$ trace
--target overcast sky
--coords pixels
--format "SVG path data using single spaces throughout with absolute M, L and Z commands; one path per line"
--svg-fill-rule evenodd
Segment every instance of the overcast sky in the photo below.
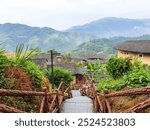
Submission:
M 75 25 L 80 25 L 105 17 L 113 17 L 136 18 L 140 19 L 141 18 L 150 18 L 150 0 L 0 0 L 0 23 L 4 23 L 8 22 L 13 23 L 19 23 L 34 26 L 45 27 L 43 26 L 51 27 L 58 30 L 63 30 Z

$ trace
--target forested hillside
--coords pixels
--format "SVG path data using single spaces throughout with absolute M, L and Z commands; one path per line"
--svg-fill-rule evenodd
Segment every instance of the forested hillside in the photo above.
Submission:
M 96 37 L 93 36 L 84 34 L 73 33 L 57 31 L 51 28 L 45 27 L 41 28 L 37 27 L 33 27 L 25 25 L 19 24 L 15 24 L 7 23 L 5 24 L 0 24 L 0 43 L 3 43 L 3 47 L 8 51 L 14 51 L 17 45 L 22 43 L 31 45 L 29 46 L 35 48 L 37 47 L 40 48 L 44 51 L 51 50 L 49 49 L 54 49 L 58 51 L 62 52 L 66 50 L 74 48 L 75 46 L 80 44 L 86 41 L 88 41 Z
M 89 54 L 93 54 L 100 53 L 109 54 L 107 55 L 112 54 L 116 53 L 114 52 L 116 51 L 112 48 L 116 45 L 121 43 L 125 41 L 132 40 L 150 40 L 150 35 L 142 35 L 144 36 L 129 38 L 131 37 L 116 37 L 107 39 L 105 38 L 101 39 L 97 39 L 86 42 L 80 45 L 73 50 L 67 53 L 70 53 L 71 55 L 82 56 Z

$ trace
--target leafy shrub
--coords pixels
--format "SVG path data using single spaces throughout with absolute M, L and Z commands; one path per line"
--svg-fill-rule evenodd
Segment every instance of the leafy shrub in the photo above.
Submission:
M 100 92 L 103 92 L 105 90 L 110 90 L 108 91 L 115 90 L 117 91 L 120 90 L 126 86 L 127 85 L 126 81 L 122 78 L 116 79 L 108 78 L 110 79 L 103 79 L 99 81 L 98 88 Z
M 100 78 L 102 71 L 102 64 L 100 62 L 96 62 L 94 63 L 88 63 L 87 70 L 89 78 L 96 81 Z
M 3 103 L 4 103 L 8 105 L 27 112 L 33 112 L 31 113 L 38 112 L 39 109 L 40 97 L 30 97 L 26 96 L 22 97 L 17 97 L 6 96 L 2 97 L 0 102 Z
M 24 47 L 26 46 L 23 44 L 19 44 L 16 48 L 16 50 L 15 55 L 16 55 L 14 59 L 13 58 L 14 63 L 22 68 L 28 73 L 32 76 L 32 78 L 35 82 L 38 88 L 41 88 L 42 84 L 42 80 L 44 76 L 44 73 L 40 70 L 39 66 L 38 66 L 33 63 L 29 61 L 30 57 L 34 55 L 35 53 L 36 55 L 37 49 L 29 49 L 29 46 Z
M 135 60 L 135 61 L 132 65 L 131 71 L 128 72 L 127 75 L 124 76 L 124 79 L 130 87 L 141 87 L 148 86 L 150 83 L 150 66 L 142 64 L 142 62 L 138 60 Z
M 0 87 L 3 86 L 3 87 L 6 86 L 9 88 L 10 87 L 9 84 L 11 82 L 9 78 L 5 78 L 4 74 L 5 68 L 10 66 L 11 64 L 11 60 L 9 60 L 6 56 L 0 55 Z
M 44 75 L 45 74 L 41 71 L 40 70 L 38 66 L 37 66 L 33 63 L 27 60 L 29 57 L 29 53 L 25 53 L 22 56 L 21 51 L 19 51 L 18 49 L 18 53 L 16 58 L 8 58 L 5 56 L 4 56 L 2 51 L 0 51 L 0 88 L 9 89 L 14 89 L 14 79 L 13 74 L 11 75 L 8 73 L 7 72 L 8 68 L 23 68 L 20 70 L 23 70 L 27 72 L 34 82 L 33 82 L 37 87 L 37 88 L 41 90 L 42 82 Z M 38 109 L 40 101 L 39 97 L 16 97 L 4 96 L 2 97 L 1 98 L 0 103 L 4 103 L 19 109 L 23 110 L 27 112 L 36 112 L 39 108 Z M 26 54 L 28 55 L 26 56 L 25 56 Z M 8 77 L 6 76 L 9 75 Z
M 110 75 L 111 76 L 115 79 L 116 79 L 123 76 L 126 72 L 130 71 L 132 66 L 131 61 L 131 59 L 129 58 L 118 58 L 114 56 L 113 56 L 108 60 L 107 64 L 107 68 L 106 66 L 108 72 Z
M 75 63 L 77 66 L 82 68 L 86 66 L 85 65 L 82 61 L 80 62 L 75 62 Z
M 124 78 L 129 86 L 134 87 L 144 87 L 149 85 L 150 81 L 150 72 L 147 71 L 143 69 L 138 69 L 140 70 L 135 70 L 131 71 L 128 75 L 124 76 Z
M 103 66 L 99 63 L 101 62 L 97 62 L 95 63 L 88 63 L 87 69 L 89 69 L 87 70 L 93 72 L 96 71 L 100 71 L 101 70 L 101 66 Z
M 61 81 L 61 79 L 64 79 L 65 83 L 69 85 L 73 80 L 73 78 L 71 72 L 65 69 L 60 68 L 58 67 L 54 67 L 54 84 L 57 88 L 58 87 Z M 51 83 L 52 78 L 51 80 L 52 76 L 51 70 L 46 70 L 44 71 L 46 76 L 50 81 Z M 65 87 L 67 87 L 66 85 Z
M 10 66 L 11 61 L 5 56 L 1 55 L 0 56 L 0 73 L 2 73 L 4 71 L 5 67 Z
M 31 62 L 26 60 L 25 59 L 23 63 L 22 60 L 23 59 L 17 59 L 16 61 L 16 58 L 12 58 L 10 59 L 4 56 L 0 56 L 0 85 L 7 83 L 8 88 L 9 87 L 8 83 L 12 81 L 9 81 L 10 79 L 5 78 L 3 74 L 4 74 L 4 72 L 7 67 L 16 66 L 20 67 L 24 70 L 31 75 L 32 79 L 35 81 L 37 88 L 41 88 L 42 84 L 42 80 L 44 76 L 44 73 L 40 70 L 39 66 L 38 66 Z
M 106 79 L 108 80 L 104 79 L 100 81 L 99 80 L 98 89 L 101 93 L 102 92 L 105 90 L 109 90 L 111 87 L 110 83 L 112 82 L 108 79 Z

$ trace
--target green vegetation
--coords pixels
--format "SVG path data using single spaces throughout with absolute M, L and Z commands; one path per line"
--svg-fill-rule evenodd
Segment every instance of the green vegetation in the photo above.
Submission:
M 123 89 L 125 87 L 129 88 L 142 87 L 149 86 L 150 84 L 150 66 L 146 65 L 143 65 L 140 61 L 136 60 L 132 65 L 129 58 L 123 58 L 111 57 L 107 63 L 106 65 L 102 65 L 102 66 L 106 66 L 107 70 L 106 68 L 105 73 L 100 73 L 104 75 L 102 76 L 104 77 L 99 78 L 98 83 L 98 88 L 100 92 L 103 92 L 105 90 L 111 91 L 115 91 Z M 105 69 L 101 70 L 104 71 L 104 70 Z M 100 75 L 98 76 L 100 77 Z
M 6 82 L 7 80 L 7 83 L 9 79 L 5 78 L 4 73 L 5 73 L 5 69 L 7 69 L 9 67 L 19 67 L 21 68 L 29 74 L 30 74 L 33 81 L 35 81 L 36 87 L 40 89 L 41 89 L 42 84 L 42 80 L 44 76 L 43 72 L 40 70 L 39 66 L 36 65 L 30 61 L 26 61 L 22 62 L 22 59 L 15 59 L 17 58 L 10 59 L 5 56 L 0 56 L 0 86 L 4 86 L 2 87 L 6 86 L 4 85 Z M 8 83 L 7 84 L 8 86 Z
M 131 65 L 132 67 L 131 63 L 131 59 L 129 58 L 118 58 L 114 56 L 113 56 L 108 60 L 107 65 L 107 67 L 106 67 L 109 74 L 111 76 L 115 79 L 116 79 L 122 76 L 126 73 L 131 70 Z
M 44 73 L 39 69 L 41 68 L 33 63 L 34 62 L 28 61 L 22 62 L 22 60 L 17 60 L 16 63 L 16 65 L 20 66 L 21 68 L 29 74 L 31 75 L 33 81 L 34 80 L 35 81 L 37 88 L 41 89 L 42 85 L 42 81 L 44 77 Z
M 136 60 L 132 65 L 132 69 L 128 74 L 124 75 L 124 79 L 130 87 L 142 87 L 150 85 L 150 66 L 146 65 L 143 65 L 140 61 Z
M 97 75 L 101 74 L 102 64 L 101 66 L 100 62 L 95 62 L 97 63 L 88 63 L 87 67 L 87 71 L 90 78 L 91 79 L 93 80 L 94 78 L 96 81 Z
M 2 102 L 5 104 L 9 104 L 7 105 L 12 106 L 18 109 L 28 112 L 32 113 L 37 112 L 39 108 L 37 107 L 39 106 L 34 104 L 39 104 L 39 102 L 40 98 L 38 97 L 32 97 L 32 99 L 31 101 L 31 97 L 25 97 L 27 96 L 23 97 L 18 97 L 4 96 L 2 100 Z
M 115 90 L 116 91 L 120 90 L 126 86 L 127 84 L 125 80 L 123 78 L 115 79 L 108 77 L 110 78 L 105 79 L 107 78 L 104 78 L 100 80 L 99 79 L 98 88 L 100 92 L 103 92 L 105 90 L 111 91 Z
M 4 74 L 5 70 L 5 68 L 9 67 L 11 64 L 11 62 L 6 56 L 0 55 L 0 88 L 3 87 L 5 88 L 8 84 L 10 80 L 10 79 L 5 78 Z
M 39 66 L 36 65 L 30 61 L 29 62 L 30 57 L 34 51 L 29 51 L 27 46 L 27 48 L 24 48 L 26 47 L 22 44 L 16 48 L 16 57 L 12 58 L 7 58 L 1 50 L 2 53 L 0 53 L 0 88 L 7 89 L 15 89 L 28 90 L 33 91 L 31 90 L 41 91 L 42 87 L 42 82 L 44 77 L 44 73 L 40 70 Z M 35 112 L 39 109 L 38 106 L 40 100 L 39 97 L 32 97 L 32 99 L 31 101 L 31 97 L 18 97 L 5 96 L 1 97 L 1 103 L 3 103 L 9 105 L 27 112 Z
M 69 87 L 66 85 L 69 85 L 73 80 L 73 78 L 71 72 L 69 71 L 58 67 L 54 67 L 54 84 L 56 87 L 57 89 L 60 83 L 62 78 L 65 82 L 65 87 Z M 51 81 L 52 79 L 51 80 L 52 76 L 51 70 L 45 70 L 45 74 L 47 78 Z
M 18 45 L 16 49 L 16 53 L 15 53 L 16 55 L 14 59 L 12 59 L 14 62 L 14 66 L 15 64 L 23 69 L 32 76 L 32 80 L 34 80 L 36 84 L 37 87 L 40 88 L 41 88 L 42 84 L 42 80 L 44 76 L 43 72 L 40 70 L 39 66 L 35 65 L 33 62 L 29 61 L 30 57 L 34 54 L 35 54 L 35 51 L 36 49 L 29 50 L 29 46 L 26 47 L 26 49 L 24 44 L 19 44 L 21 45 Z

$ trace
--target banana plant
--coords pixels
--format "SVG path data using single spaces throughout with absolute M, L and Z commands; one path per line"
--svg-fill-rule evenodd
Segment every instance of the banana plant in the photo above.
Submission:
M 98 62 L 94 63 L 89 63 L 87 67 L 87 69 L 89 76 L 92 80 L 94 79 L 94 75 L 98 74 L 100 71 L 101 73 L 102 65 Z

